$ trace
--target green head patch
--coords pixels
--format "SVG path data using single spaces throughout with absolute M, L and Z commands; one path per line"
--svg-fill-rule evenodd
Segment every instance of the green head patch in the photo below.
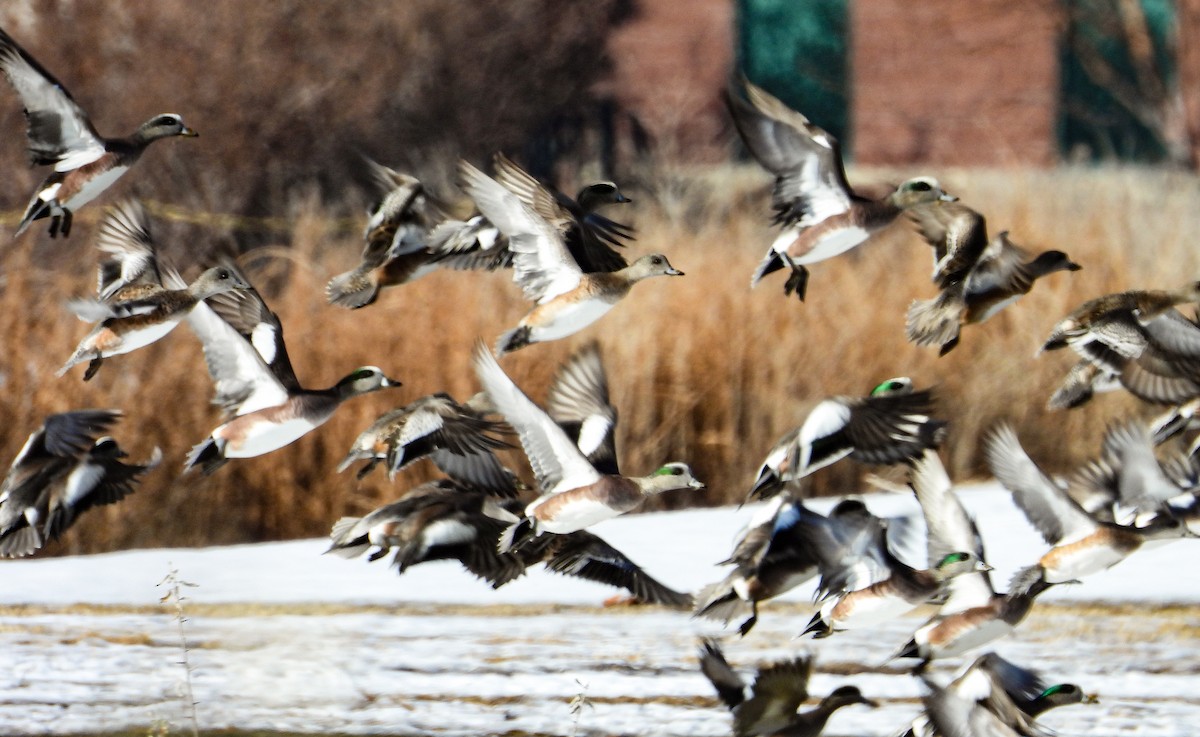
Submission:
M 956 552 L 955 553 L 951 553 L 943 557 L 936 567 L 940 569 L 949 565 L 966 561 L 970 558 L 970 553 Z

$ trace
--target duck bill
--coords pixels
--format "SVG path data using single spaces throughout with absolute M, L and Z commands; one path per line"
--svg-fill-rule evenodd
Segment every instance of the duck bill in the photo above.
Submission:
M 185 137 L 198 137 L 199 133 L 195 130 L 185 126 L 180 132 L 179 135 Z
M 867 706 L 871 708 L 878 708 L 880 705 L 878 701 L 863 697 L 859 703 Z
M 693 480 L 688 484 L 688 488 L 697 490 L 706 488 L 706 485 L 702 482 L 698 480 Z
M 682 276 L 686 274 L 684 272 L 673 267 L 670 267 L 665 273 L 672 276 Z
M 382 381 L 381 386 L 386 387 L 398 387 L 402 386 L 402 382 L 398 380 L 389 378 L 385 376 Z
M 938 199 L 942 201 L 951 202 L 959 201 L 958 197 L 948 193 L 943 192 Z

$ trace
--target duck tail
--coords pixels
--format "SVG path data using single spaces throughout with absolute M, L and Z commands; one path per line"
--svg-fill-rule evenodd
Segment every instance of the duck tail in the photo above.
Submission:
M 329 303 L 350 309 L 358 309 L 372 304 L 377 300 L 379 288 L 377 278 L 373 270 L 364 272 L 358 268 L 333 277 L 326 286 L 326 293 Z
M 41 535 L 32 524 L 11 530 L 0 537 L 0 557 L 9 558 L 23 557 L 31 554 L 41 548 L 44 542 Z
M 198 464 L 202 465 L 202 472 L 206 475 L 210 475 L 226 463 L 228 459 L 225 458 L 223 452 L 225 443 L 221 440 L 215 439 L 210 436 L 192 448 L 185 463 L 184 470 L 185 474 Z
M 539 534 L 536 525 L 536 521 L 531 517 L 527 516 L 508 526 L 500 536 L 497 548 L 500 555 L 518 550 Z
M 350 559 L 360 556 L 369 546 L 364 535 L 350 538 L 349 533 L 362 518 L 356 517 L 343 517 L 333 524 L 330 535 L 331 541 L 330 547 L 323 554 L 332 553 L 340 557 Z
M 833 629 L 828 623 L 824 621 L 821 611 L 817 611 L 814 615 L 801 635 L 813 634 L 815 639 L 822 639 L 833 635 Z
M 1033 564 L 1017 571 L 1009 581 L 1009 595 L 1024 595 L 1033 598 L 1054 585 L 1045 581 L 1043 567 L 1039 564 Z
M 20 236 L 29 226 L 34 221 L 48 217 L 51 213 L 51 207 L 50 203 L 36 196 L 33 199 L 29 204 L 14 234 L 14 239 Z
M 719 621 L 726 625 L 735 619 L 754 619 L 754 609 L 753 604 L 739 597 L 734 590 L 733 586 L 726 580 L 705 586 L 696 595 L 696 606 L 692 616 Z
M 760 263 L 752 276 L 751 283 L 752 287 L 756 285 L 761 279 L 767 275 L 784 268 L 786 265 L 779 253 L 772 248 Z
M 501 335 L 496 344 L 496 353 L 497 357 L 530 345 L 531 341 L 531 329 L 527 326 L 520 326 Z
M 933 299 L 913 301 L 908 310 L 906 321 L 906 334 L 909 341 L 919 345 L 941 345 L 940 355 L 945 355 L 958 344 L 962 314 L 965 306 L 961 296 L 961 286 L 946 289 Z
M 763 468 L 747 496 L 747 501 L 768 499 L 775 496 L 786 487 L 786 483 L 772 468 Z
M 911 639 L 892 655 L 888 659 L 888 661 L 904 658 L 922 658 L 915 638 Z

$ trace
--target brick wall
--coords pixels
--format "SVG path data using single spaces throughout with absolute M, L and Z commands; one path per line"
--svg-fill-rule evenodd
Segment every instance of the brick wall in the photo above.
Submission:
M 1059 17 L 1054 3 L 1042 0 L 850 0 L 852 150 L 856 163 L 879 165 L 922 163 L 945 165 L 1052 165 L 1057 159 L 1055 128 L 1059 86 L 1058 53 Z
M 722 134 L 730 130 L 721 96 L 729 78 L 735 45 L 734 0 L 635 0 L 636 15 L 616 30 L 609 47 L 613 63 L 611 81 L 603 91 L 611 94 L 621 109 L 635 118 L 659 152 L 677 161 L 710 162 L 722 160 L 728 155 L 727 137 Z M 629 141 L 630 130 L 618 131 L 619 139 Z

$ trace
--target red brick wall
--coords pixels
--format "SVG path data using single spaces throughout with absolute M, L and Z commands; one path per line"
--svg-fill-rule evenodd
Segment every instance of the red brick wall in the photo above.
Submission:
M 636 117 L 657 150 L 672 159 L 697 162 L 722 160 L 728 153 L 727 141 L 721 134 L 728 129 L 721 93 L 729 77 L 735 43 L 734 0 L 635 0 L 636 15 L 616 30 L 608 48 L 614 63 L 610 91 L 622 109 Z
M 1057 159 L 1055 128 L 1059 84 L 1058 41 L 1060 22 L 1055 3 L 1041 0 L 850 0 L 852 150 L 856 163 L 884 165 L 922 163 L 945 165 L 1052 165 Z

